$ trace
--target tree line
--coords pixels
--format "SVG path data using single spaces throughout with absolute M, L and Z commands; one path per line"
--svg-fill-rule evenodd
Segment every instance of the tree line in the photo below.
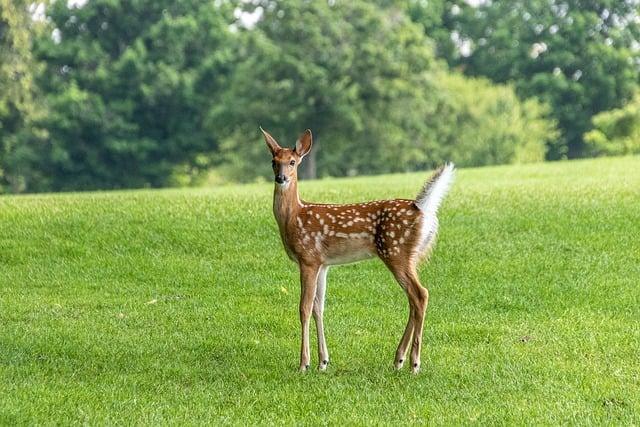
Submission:
M 316 146 L 301 172 L 306 178 L 421 170 L 451 159 L 463 167 L 640 152 L 639 120 L 640 23 L 637 0 L 516 0 L 508 2 L 469 2 L 462 0 L 399 1 L 281 0 L 228 1 L 110 0 L 34 2 L 26 0 L 0 0 L 0 192 L 27 192 L 193 185 L 205 181 L 249 181 L 269 175 L 269 163 L 257 129 L 259 125 L 290 145 L 305 128 L 313 129 Z

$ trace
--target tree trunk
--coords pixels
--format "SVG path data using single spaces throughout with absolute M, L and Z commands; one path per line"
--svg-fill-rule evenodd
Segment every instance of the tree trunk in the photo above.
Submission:
M 318 146 L 317 140 L 314 136 L 313 145 L 311 150 L 305 158 L 303 164 L 303 170 L 302 179 L 313 179 L 317 178 L 317 165 L 316 160 L 319 147 Z

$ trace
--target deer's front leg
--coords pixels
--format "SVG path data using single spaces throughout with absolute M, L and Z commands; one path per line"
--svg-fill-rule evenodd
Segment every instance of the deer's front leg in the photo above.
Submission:
M 317 280 L 317 287 L 313 307 L 313 316 L 315 320 L 318 340 L 319 369 L 323 371 L 327 368 L 329 361 L 329 355 L 324 334 L 323 319 L 323 315 L 325 299 L 326 283 L 326 278 L 328 266 L 324 266 L 320 268 Z
M 299 310 L 302 334 L 300 360 L 300 371 L 305 371 L 309 368 L 310 362 L 309 326 L 311 313 L 313 308 L 313 304 L 317 286 L 317 279 L 319 271 L 319 266 L 305 264 L 300 262 L 301 290 Z

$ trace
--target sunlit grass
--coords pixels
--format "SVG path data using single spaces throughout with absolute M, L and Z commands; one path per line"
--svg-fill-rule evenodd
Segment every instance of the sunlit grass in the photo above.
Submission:
M 332 360 L 327 373 L 297 373 L 299 339 L 297 270 L 284 254 L 271 211 L 272 185 L 229 186 L 218 189 L 148 191 L 0 197 L 0 424 L 113 424 L 204 423 L 403 424 L 410 423 L 455 424 L 475 422 L 483 424 L 640 423 L 640 158 L 627 158 L 462 170 L 442 209 L 440 239 L 430 264 L 421 267 L 421 277 L 430 290 L 421 375 L 392 371 L 393 354 L 406 321 L 407 303 L 402 291 L 379 261 L 331 269 L 325 323 Z M 414 196 L 428 173 L 301 182 L 302 198 L 315 201 L 339 202 Z

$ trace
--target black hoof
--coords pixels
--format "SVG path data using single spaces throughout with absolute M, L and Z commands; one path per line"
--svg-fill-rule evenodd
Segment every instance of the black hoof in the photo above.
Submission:
M 305 369 L 308 370 L 310 366 L 311 365 L 305 365 Z
M 418 367 L 418 364 L 416 363 L 415 362 L 413 366 L 414 368 Z
M 403 363 L 404 361 L 404 359 L 400 359 L 399 362 L 399 363 Z
M 328 360 L 323 360 L 322 364 L 323 363 L 325 365 L 329 364 L 328 363 Z

